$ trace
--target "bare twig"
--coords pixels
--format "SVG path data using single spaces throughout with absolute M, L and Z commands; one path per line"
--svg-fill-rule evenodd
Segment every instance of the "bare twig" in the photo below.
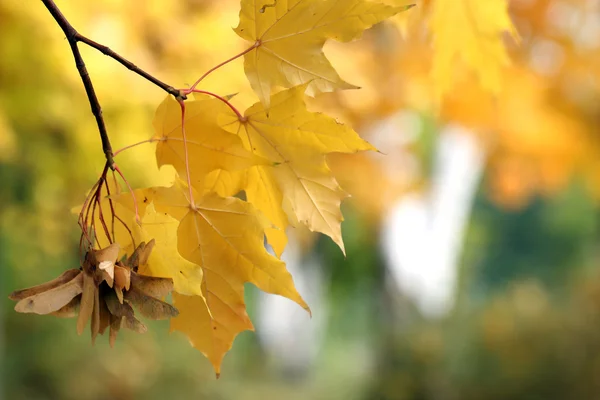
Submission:
M 249 48 L 238 54 L 222 62 L 209 70 L 204 74 L 188 89 L 181 90 L 184 94 L 188 94 L 194 91 L 198 84 L 207 76 L 216 70 L 234 60 L 244 55 L 252 50 L 256 48 L 260 45 L 260 42 L 257 42 Z
M 223 97 L 211 92 L 202 90 L 194 89 L 191 92 L 209 95 L 225 103 L 237 116 L 239 120 L 239 121 L 244 122 L 248 119 L 242 115 L 239 110 L 231 104 L 228 100 Z
M 181 97 L 186 98 L 186 96 L 177 89 L 161 81 L 145 71 L 141 69 L 131 62 L 112 50 L 108 47 L 98 43 L 78 33 L 76 35 L 76 40 L 86 44 L 98 50 L 107 56 L 115 60 L 130 70 L 146 79 L 175 97 Z
M 82 42 L 100 51 L 104 54 L 114 59 L 132 71 L 146 79 L 178 99 L 186 99 L 185 94 L 152 76 L 152 75 L 142 70 L 129 61 L 108 48 L 80 34 L 70 23 L 62 13 L 53 0 L 41 0 L 64 33 L 69 43 L 78 70 L 85 88 L 92 112 L 96 119 L 102 143 L 102 147 L 109 167 L 114 170 L 113 152 L 104 121 L 100 104 L 97 97 L 90 77 L 78 47 L 78 42 Z
M 181 129 L 183 142 L 184 152 L 184 158 L 186 170 L 186 176 L 189 193 L 189 199 L 190 205 L 195 211 L 196 206 L 193 194 L 193 190 L 191 182 L 191 178 L 189 164 L 189 158 L 187 145 L 187 141 L 185 127 L 185 104 L 183 100 L 178 100 L 181 110 Z

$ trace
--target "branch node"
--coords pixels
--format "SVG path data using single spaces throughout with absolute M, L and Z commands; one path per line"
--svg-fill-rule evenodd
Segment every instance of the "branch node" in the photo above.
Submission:
M 105 156 L 107 161 L 108 167 L 113 171 L 117 170 L 116 169 L 114 158 L 114 154 L 113 154 L 112 150 L 110 150 L 105 152 Z
M 172 88 L 173 93 L 171 93 L 175 98 L 180 103 L 187 99 L 187 95 L 181 90 L 180 90 L 170 87 L 169 89 L 171 90 Z

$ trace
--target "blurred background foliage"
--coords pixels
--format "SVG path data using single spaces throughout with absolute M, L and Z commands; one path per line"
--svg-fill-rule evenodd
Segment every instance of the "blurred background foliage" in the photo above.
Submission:
M 66 41 L 41 2 L 0 2 L 0 261 L 2 300 L 1 390 L 5 399 L 160 399 L 164 398 L 415 399 L 534 399 L 596 398 L 600 396 L 600 274 L 599 262 L 600 126 L 600 0 L 511 0 L 510 14 L 523 40 L 518 46 L 508 40 L 514 64 L 507 70 L 503 92 L 493 97 L 469 77 L 457 81 L 455 89 L 439 105 L 431 95 L 431 48 L 427 22 L 433 0 L 422 2 L 407 14 L 373 28 L 354 44 L 327 44 L 326 51 L 343 78 L 364 88 L 359 91 L 322 95 L 313 105 L 349 123 L 387 154 L 336 156 L 329 159 L 341 183 L 354 197 L 344 205 L 347 258 L 327 239 L 301 234 L 300 266 L 316 259 L 324 277 L 324 297 L 311 307 L 316 315 L 327 309 L 315 356 L 301 368 L 288 368 L 253 332 L 242 333 L 226 357 L 221 379 L 216 382 L 209 363 L 178 334 L 169 335 L 167 323 L 153 323 L 147 335 L 125 333 L 112 351 L 102 339 L 93 348 L 86 337 L 77 337 L 73 321 L 13 313 L 8 292 L 43 282 L 78 264 L 78 228 L 69 210 L 81 201 L 104 165 L 98 135 Z M 435 149 L 446 125 L 451 123 L 467 128 L 485 154 L 483 173 L 473 196 L 466 229 L 461 237 L 453 304 L 447 313 L 432 317 L 419 308 L 413 299 L 393 284 L 379 240 L 391 207 L 408 193 L 426 192 L 434 173 Z M 201 73 L 244 48 L 230 28 L 236 26 L 239 3 L 233 0 L 123 1 L 105 0 L 91 3 L 57 2 L 65 14 L 82 33 L 104 43 L 170 84 L 180 87 L 193 82 Z M 81 48 L 95 84 L 115 149 L 151 136 L 153 113 L 164 93 L 97 52 Z M 134 186 L 168 183 L 172 171 L 156 169 L 152 148 L 140 146 L 119 157 L 119 163 Z M 208 78 L 204 87 L 222 94 L 241 93 L 234 99 L 242 107 L 255 102 L 238 61 Z M 252 318 L 261 313 L 259 295 L 250 289 L 248 302 Z M 382 121 L 400 115 L 391 134 L 377 125 Z

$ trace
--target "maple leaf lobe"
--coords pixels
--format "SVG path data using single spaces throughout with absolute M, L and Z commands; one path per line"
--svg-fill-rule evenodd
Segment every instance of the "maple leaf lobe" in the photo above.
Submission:
M 358 88 L 342 80 L 325 56 L 322 48 L 327 39 L 345 42 L 358 38 L 365 29 L 397 13 L 406 10 L 405 6 L 394 7 L 362 0 L 320 0 L 276 1 L 272 3 L 254 0 L 242 0 L 239 26 L 233 30 L 241 37 L 254 44 L 254 49 L 244 55 L 244 68 L 249 81 L 265 108 L 269 109 L 271 90 L 277 86 L 288 88 L 307 83 L 306 93 L 310 95 L 341 89 Z

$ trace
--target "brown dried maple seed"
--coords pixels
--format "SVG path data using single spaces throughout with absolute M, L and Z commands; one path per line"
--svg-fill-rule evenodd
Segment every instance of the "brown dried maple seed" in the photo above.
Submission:
M 138 267 L 146 263 L 154 245 L 154 239 L 148 243 L 142 241 L 129 258 L 117 262 L 120 246 L 114 243 L 104 249 L 88 251 L 80 269 L 67 270 L 57 278 L 37 286 L 12 292 L 9 298 L 18 302 L 15 307 L 16 312 L 49 315 L 67 318 L 77 316 L 77 330 L 80 335 L 91 318 L 90 328 L 93 344 L 98 334 L 103 334 L 109 328 L 109 341 L 112 348 L 118 333 L 122 326 L 140 333 L 147 332 L 146 326 L 136 318 L 133 306 L 146 318 L 155 319 L 168 319 L 178 315 L 178 309 L 160 299 L 173 291 L 173 279 L 146 276 L 137 274 Z

